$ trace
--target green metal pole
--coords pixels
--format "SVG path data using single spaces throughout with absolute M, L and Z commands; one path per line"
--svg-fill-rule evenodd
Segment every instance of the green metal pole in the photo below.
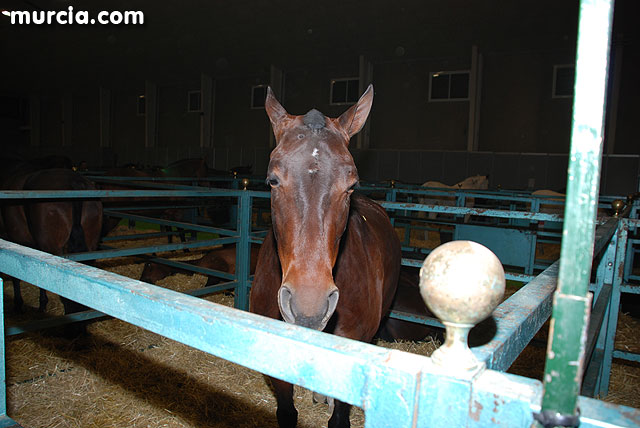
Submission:
M 545 370 L 541 418 L 536 418 L 548 426 L 561 425 L 565 416 L 564 425 L 571 424 L 565 419 L 577 416 L 577 399 L 581 386 L 590 303 L 588 288 L 592 262 L 601 162 L 605 99 L 613 4 L 613 0 L 581 0 L 580 10 L 570 155 L 558 285 L 555 295 Z

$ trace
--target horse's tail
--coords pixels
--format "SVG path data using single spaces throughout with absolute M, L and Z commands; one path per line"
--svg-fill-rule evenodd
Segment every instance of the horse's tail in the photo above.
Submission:
M 82 225 L 82 214 L 83 200 L 77 199 L 72 199 L 72 227 L 69 239 L 67 245 L 67 253 L 85 252 L 89 250 L 86 241 L 84 231 Z M 87 190 L 87 184 L 80 178 L 74 177 L 71 182 L 71 190 Z

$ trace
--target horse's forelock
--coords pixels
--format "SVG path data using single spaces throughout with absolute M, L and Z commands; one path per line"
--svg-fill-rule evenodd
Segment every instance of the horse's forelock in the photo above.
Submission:
M 318 130 L 324 128 L 326 125 L 326 120 L 324 115 L 319 111 L 315 109 L 312 109 L 303 116 L 303 123 L 308 127 L 313 130 Z

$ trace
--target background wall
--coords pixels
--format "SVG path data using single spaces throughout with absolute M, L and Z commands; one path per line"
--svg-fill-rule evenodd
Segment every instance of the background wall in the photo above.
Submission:
M 492 0 L 479 2 L 420 0 L 354 2 L 333 0 L 312 3 L 281 0 L 216 3 L 185 2 L 177 14 L 175 8 L 147 0 L 136 2 L 97 0 L 90 5 L 75 0 L 5 1 L 8 10 L 63 10 L 72 5 L 76 10 L 143 10 L 145 25 L 70 26 L 56 25 L 13 25 L 0 14 L 0 49 L 8 60 L 0 69 L 0 144 L 5 155 L 37 156 L 62 153 L 97 168 L 130 162 L 162 166 L 181 158 L 205 156 L 210 166 L 221 169 L 243 164 L 253 164 L 256 174 L 264 174 L 269 158 L 271 130 L 264 109 L 250 109 L 252 85 L 272 84 L 282 77 L 283 85 L 275 90 L 286 110 L 299 115 L 315 107 L 329 116 L 339 116 L 349 105 L 329 105 L 330 79 L 362 76 L 361 59 L 370 64 L 376 94 L 369 122 L 370 137 L 360 149 L 351 143 L 362 178 L 374 180 L 392 178 L 415 183 L 433 179 L 450 184 L 476 172 L 492 174 L 491 186 L 562 189 L 564 184 L 571 123 L 572 98 L 552 98 L 553 66 L 574 63 L 579 1 L 544 0 L 532 3 Z M 604 152 L 619 157 L 615 168 L 603 169 L 607 190 L 620 193 L 636 188 L 638 146 L 634 123 L 639 114 L 638 50 L 637 1 L 616 1 Z M 476 150 L 468 153 L 471 101 L 429 102 L 429 72 L 472 69 L 474 45 L 479 54 L 478 128 Z M 187 92 L 202 89 L 203 75 L 212 80 L 212 109 L 206 112 L 187 112 Z M 136 114 L 137 99 L 152 87 L 156 89 L 156 128 L 149 129 L 149 117 Z M 212 138 L 204 141 L 203 127 L 208 114 L 212 119 Z

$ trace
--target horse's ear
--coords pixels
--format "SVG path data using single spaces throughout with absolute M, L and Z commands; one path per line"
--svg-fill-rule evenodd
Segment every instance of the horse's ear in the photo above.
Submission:
M 279 137 L 280 132 L 282 128 L 282 125 L 288 122 L 289 116 L 287 112 L 284 108 L 278 101 L 275 96 L 270 86 L 267 89 L 267 94 L 265 102 L 265 109 L 270 120 L 276 137 Z
M 349 137 L 351 137 L 360 131 L 364 125 L 367 119 L 372 105 L 374 91 L 371 83 L 367 89 L 355 105 L 350 108 L 339 117 L 338 121 Z

